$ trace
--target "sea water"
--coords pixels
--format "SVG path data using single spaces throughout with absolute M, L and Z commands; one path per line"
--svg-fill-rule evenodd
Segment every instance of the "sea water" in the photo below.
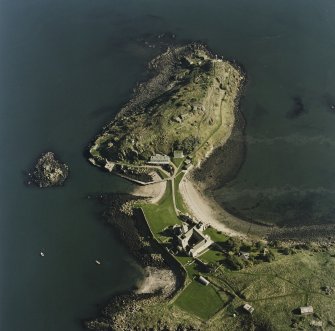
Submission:
M 272 0 L 212 0 L 208 1 L 190 0 L 106 0 L 92 1 L 58 0 L 0 0 L 0 137 L 1 151 L 0 176 L 0 331 L 77 331 L 82 329 L 80 320 L 96 315 L 99 310 L 98 304 L 106 303 L 113 294 L 132 288 L 141 276 L 140 269 L 116 238 L 112 230 L 100 220 L 101 207 L 87 197 L 91 193 L 124 191 L 129 189 L 128 183 L 89 165 L 84 156 L 85 147 L 103 125 L 109 121 L 129 97 L 136 82 L 145 78 L 146 63 L 160 50 L 146 47 L 139 41 L 166 32 L 176 34 L 177 41 L 202 40 L 219 54 L 242 63 L 248 72 L 248 83 L 241 107 L 247 122 L 246 135 L 247 151 L 245 163 L 237 177 L 217 193 L 219 199 L 247 216 L 281 224 L 333 222 L 335 178 L 334 114 L 330 106 L 335 100 L 334 71 L 334 24 L 335 4 L 329 0 Z M 31 168 L 41 152 L 52 150 L 70 167 L 70 176 L 64 187 L 42 190 L 24 185 L 24 171 Z M 94 263 L 95 259 L 102 261 L 101 266 Z

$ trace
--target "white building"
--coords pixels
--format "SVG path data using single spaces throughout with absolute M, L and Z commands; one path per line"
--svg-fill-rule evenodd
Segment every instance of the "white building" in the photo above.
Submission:
M 199 282 L 206 286 L 210 284 L 210 283 L 207 279 L 202 276 L 199 276 L 198 278 Z
M 155 155 L 150 157 L 150 161 L 147 163 L 152 164 L 169 164 L 170 162 L 170 157 L 166 155 L 156 154 Z
M 312 306 L 305 306 L 307 307 L 302 307 L 298 308 L 300 309 L 300 314 L 303 315 L 313 314 L 314 311 Z
M 243 309 L 249 313 L 252 314 L 254 310 L 254 308 L 249 304 L 244 304 Z

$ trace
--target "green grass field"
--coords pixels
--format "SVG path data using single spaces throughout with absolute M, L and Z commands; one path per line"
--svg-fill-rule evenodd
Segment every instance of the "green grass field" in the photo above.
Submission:
M 222 252 L 216 251 L 212 249 L 210 249 L 199 257 L 199 259 L 203 261 L 203 262 L 212 263 L 218 262 L 224 259 L 224 255 Z
M 290 330 L 293 325 L 296 329 L 309 330 L 311 321 L 315 320 L 322 321 L 325 330 L 335 330 L 335 293 L 327 296 L 322 289 L 327 286 L 335 287 L 335 252 L 314 252 L 310 250 L 298 250 L 296 254 L 284 255 L 274 248 L 270 249 L 275 256 L 275 260 L 271 262 L 264 262 L 258 258 L 261 249 L 253 244 L 249 249 L 252 259 L 243 270 L 233 271 L 224 264 L 210 273 L 204 273 L 199 263 L 195 262 L 188 266 L 192 258 L 184 256 L 176 257 L 179 262 L 185 266 L 190 282 L 173 303 L 173 309 L 179 309 L 208 323 L 208 330 L 217 330 L 223 323 L 230 330 L 240 330 L 246 321 L 251 325 L 261 325 L 267 330 Z M 172 238 L 162 232 L 169 226 L 181 223 L 173 209 L 172 182 L 168 180 L 166 192 L 158 204 L 143 206 L 144 213 L 154 234 L 159 241 L 164 242 Z M 204 262 L 218 265 L 227 259 L 227 254 L 213 247 L 198 258 Z M 227 250 L 232 239 L 212 228 L 208 228 L 204 231 L 215 242 Z M 315 314 L 303 318 L 295 313 L 297 307 L 310 305 L 314 307 Z M 183 175 L 179 174 L 175 180 L 176 206 L 183 211 L 183 201 L 177 188 Z M 251 320 L 241 308 L 245 302 L 250 303 L 255 309 Z M 207 286 L 200 284 L 195 278 L 201 273 L 212 283 Z M 237 240 L 235 245 L 243 247 L 243 243 Z M 218 318 L 210 319 L 217 313 Z
M 212 228 L 208 228 L 203 232 L 208 235 L 209 235 L 214 242 L 218 243 L 222 243 L 228 240 L 229 238 L 229 237 L 217 230 Z
M 184 213 L 188 213 L 188 211 L 181 194 L 179 190 L 179 185 L 184 175 L 184 173 L 182 172 L 178 174 L 175 179 L 175 194 L 176 206 L 180 211 Z
M 144 205 L 142 208 L 151 229 L 154 234 L 158 240 L 164 241 L 164 236 L 162 233 L 165 229 L 176 224 L 181 224 L 181 222 L 177 216 L 173 207 L 172 192 L 172 185 L 171 181 L 167 181 L 167 187 L 164 195 L 162 199 L 156 204 Z
M 178 169 L 183 162 L 185 158 L 172 158 L 172 161 L 176 166 Z
M 234 292 L 236 294 L 233 304 L 236 310 L 240 307 L 243 302 L 248 302 L 256 309 L 253 315 L 254 321 L 263 321 L 272 330 L 289 330 L 292 323 L 297 323 L 298 327 L 304 330 L 309 327 L 312 318 L 320 320 L 326 325 L 331 326 L 335 321 L 335 301 L 333 295 L 327 295 L 321 290 L 325 286 L 335 286 L 335 258 L 328 253 L 313 253 L 305 251 L 294 255 L 286 256 L 270 263 L 262 263 L 246 269 L 242 271 L 218 271 L 212 280 L 216 285 L 221 286 L 230 293 Z M 314 307 L 315 315 L 302 318 L 294 312 L 299 306 L 311 305 Z
M 207 320 L 223 307 L 224 303 L 214 288 L 210 285 L 206 286 L 199 283 L 198 281 L 194 280 L 187 287 L 176 300 L 175 304 L 182 309 L 204 320 Z

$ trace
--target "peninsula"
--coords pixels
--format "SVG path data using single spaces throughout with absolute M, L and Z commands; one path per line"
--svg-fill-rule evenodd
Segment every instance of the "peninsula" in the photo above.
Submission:
M 98 318 L 85 322 L 86 327 L 93 330 L 144 331 L 150 330 L 181 331 L 210 330 L 273 330 L 304 329 L 316 325 L 335 326 L 335 321 L 332 315 L 334 306 L 328 296 L 334 293 L 335 281 L 332 271 L 335 266 L 333 245 L 327 244 L 323 246 L 293 242 L 268 242 L 259 238 L 251 238 L 228 229 L 223 222 L 212 218 L 201 197 L 185 186 L 186 177 L 196 169 L 202 169 L 202 165 L 218 150 L 226 146 L 233 135 L 239 113 L 238 100 L 246 77 L 240 67 L 213 54 L 203 45 L 197 43 L 171 48 L 150 62 L 150 78 L 137 86 L 131 99 L 93 141 L 89 148 L 89 160 L 93 164 L 133 182 L 136 187 L 131 194 L 100 194 L 96 197 L 104 206 L 104 220 L 115 228 L 122 240 L 144 271 L 144 281 L 132 292 L 114 296 Z M 197 180 L 203 176 L 211 176 L 203 171 L 197 173 Z
M 178 151 L 191 158 L 193 164 L 198 164 L 211 150 L 224 142 L 230 135 L 234 123 L 235 101 L 244 79 L 243 75 L 239 69 L 228 62 L 218 58 L 210 53 L 203 45 L 194 44 L 175 48 L 171 48 L 149 63 L 154 76 L 147 82 L 139 85 L 135 92 L 135 96 L 123 108 L 112 122 L 106 126 L 102 134 L 97 137 L 90 149 L 91 161 L 112 171 L 114 164 L 131 164 L 139 165 L 149 162 L 153 164 L 166 161 Z

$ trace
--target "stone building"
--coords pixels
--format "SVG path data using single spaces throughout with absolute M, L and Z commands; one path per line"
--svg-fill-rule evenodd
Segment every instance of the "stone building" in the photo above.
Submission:
M 305 307 L 301 307 L 299 308 L 301 316 L 302 315 L 306 315 L 313 314 L 314 312 L 313 307 L 311 306 L 307 306 Z
M 195 225 L 190 227 L 185 224 L 179 228 L 179 235 L 177 236 L 178 244 L 182 249 L 188 256 L 195 257 L 199 255 L 204 252 L 207 248 L 214 243 L 208 235 L 202 234 L 205 229 L 204 223 L 200 222 Z
M 183 158 L 184 156 L 183 151 L 181 150 L 174 150 L 174 158 Z
M 150 161 L 147 163 L 152 164 L 169 164 L 170 162 L 170 157 L 166 155 L 156 154 L 155 155 L 150 157 Z

